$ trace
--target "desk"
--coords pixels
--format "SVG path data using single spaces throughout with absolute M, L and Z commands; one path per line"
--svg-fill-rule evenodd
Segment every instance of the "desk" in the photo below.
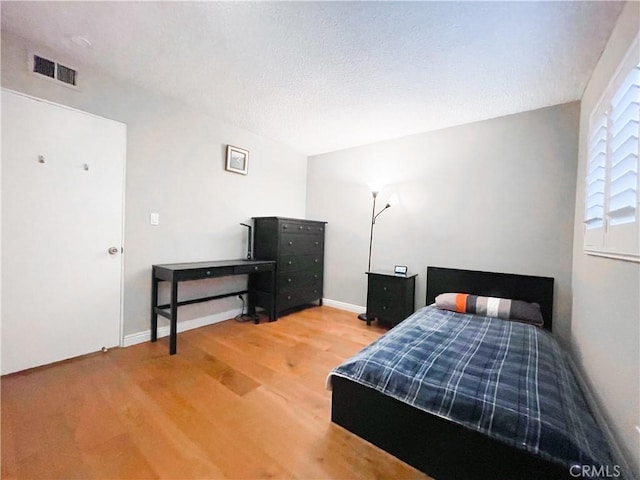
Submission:
M 248 293 L 248 310 L 250 314 L 255 314 L 256 305 L 267 308 L 270 322 L 275 320 L 275 272 L 276 262 L 264 260 L 230 260 L 152 265 L 151 323 L 151 342 L 157 342 L 158 314 L 170 320 L 170 355 L 175 354 L 177 349 L 177 315 L 179 306 L 224 298 Z M 178 282 L 237 275 L 246 275 L 260 272 L 271 272 L 271 291 L 266 292 L 253 289 L 228 293 L 183 301 L 178 301 Z M 158 285 L 160 281 L 171 282 L 170 304 L 158 305 Z M 259 323 L 257 316 L 254 323 Z

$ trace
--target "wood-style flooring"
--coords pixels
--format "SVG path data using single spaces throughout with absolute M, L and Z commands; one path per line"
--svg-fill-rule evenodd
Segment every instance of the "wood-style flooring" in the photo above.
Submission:
M 378 337 L 384 331 L 375 325 L 368 327 L 353 314 L 328 307 L 315 307 L 280 318 L 277 322 L 257 325 L 230 320 L 179 334 L 177 355 L 169 356 L 167 338 L 84 357 L 1 377 L 1 478 L 20 479 L 135 479 L 158 478 L 189 479 L 229 478 L 248 479 L 276 478 L 291 479 L 426 479 L 425 475 L 361 439 L 330 422 L 330 392 L 324 388 L 328 371 Z

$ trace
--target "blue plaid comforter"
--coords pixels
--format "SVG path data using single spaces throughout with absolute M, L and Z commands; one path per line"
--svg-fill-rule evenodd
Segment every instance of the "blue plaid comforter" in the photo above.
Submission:
M 556 341 L 549 333 L 531 325 L 475 315 L 454 313 L 429 306 L 418 311 L 330 373 L 327 387 L 331 387 L 331 376 L 340 376 L 370 387 L 405 403 L 473 429 L 513 446 L 565 465 L 613 465 L 607 444 L 584 400 L 581 392 Z

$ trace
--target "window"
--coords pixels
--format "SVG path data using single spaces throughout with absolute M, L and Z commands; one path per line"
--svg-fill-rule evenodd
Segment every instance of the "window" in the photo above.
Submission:
M 639 147 L 640 125 L 640 71 L 638 37 L 591 115 L 589 129 L 587 167 L 585 182 L 585 248 L 586 253 L 636 261 L 640 261 Z

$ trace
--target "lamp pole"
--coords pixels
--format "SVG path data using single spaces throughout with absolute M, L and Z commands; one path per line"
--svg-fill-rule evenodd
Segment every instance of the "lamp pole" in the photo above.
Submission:
M 375 212 L 376 204 L 376 199 L 379 192 L 375 190 L 372 191 L 373 201 L 372 214 L 371 218 L 370 235 L 369 253 L 368 262 L 368 268 L 367 272 L 371 272 L 372 247 L 374 227 L 377 217 L 381 214 L 387 209 L 391 207 L 391 204 L 387 203 L 381 211 L 376 214 Z M 357 316 L 361 320 L 366 321 L 368 320 L 367 313 L 363 313 Z
M 368 267 L 367 271 L 369 272 L 371 269 L 372 246 L 373 237 L 373 233 L 376 215 L 375 216 L 376 199 L 379 192 L 375 191 L 372 191 L 373 199 L 373 204 L 371 220 L 370 233 L 370 241 L 369 250 L 368 263 Z

